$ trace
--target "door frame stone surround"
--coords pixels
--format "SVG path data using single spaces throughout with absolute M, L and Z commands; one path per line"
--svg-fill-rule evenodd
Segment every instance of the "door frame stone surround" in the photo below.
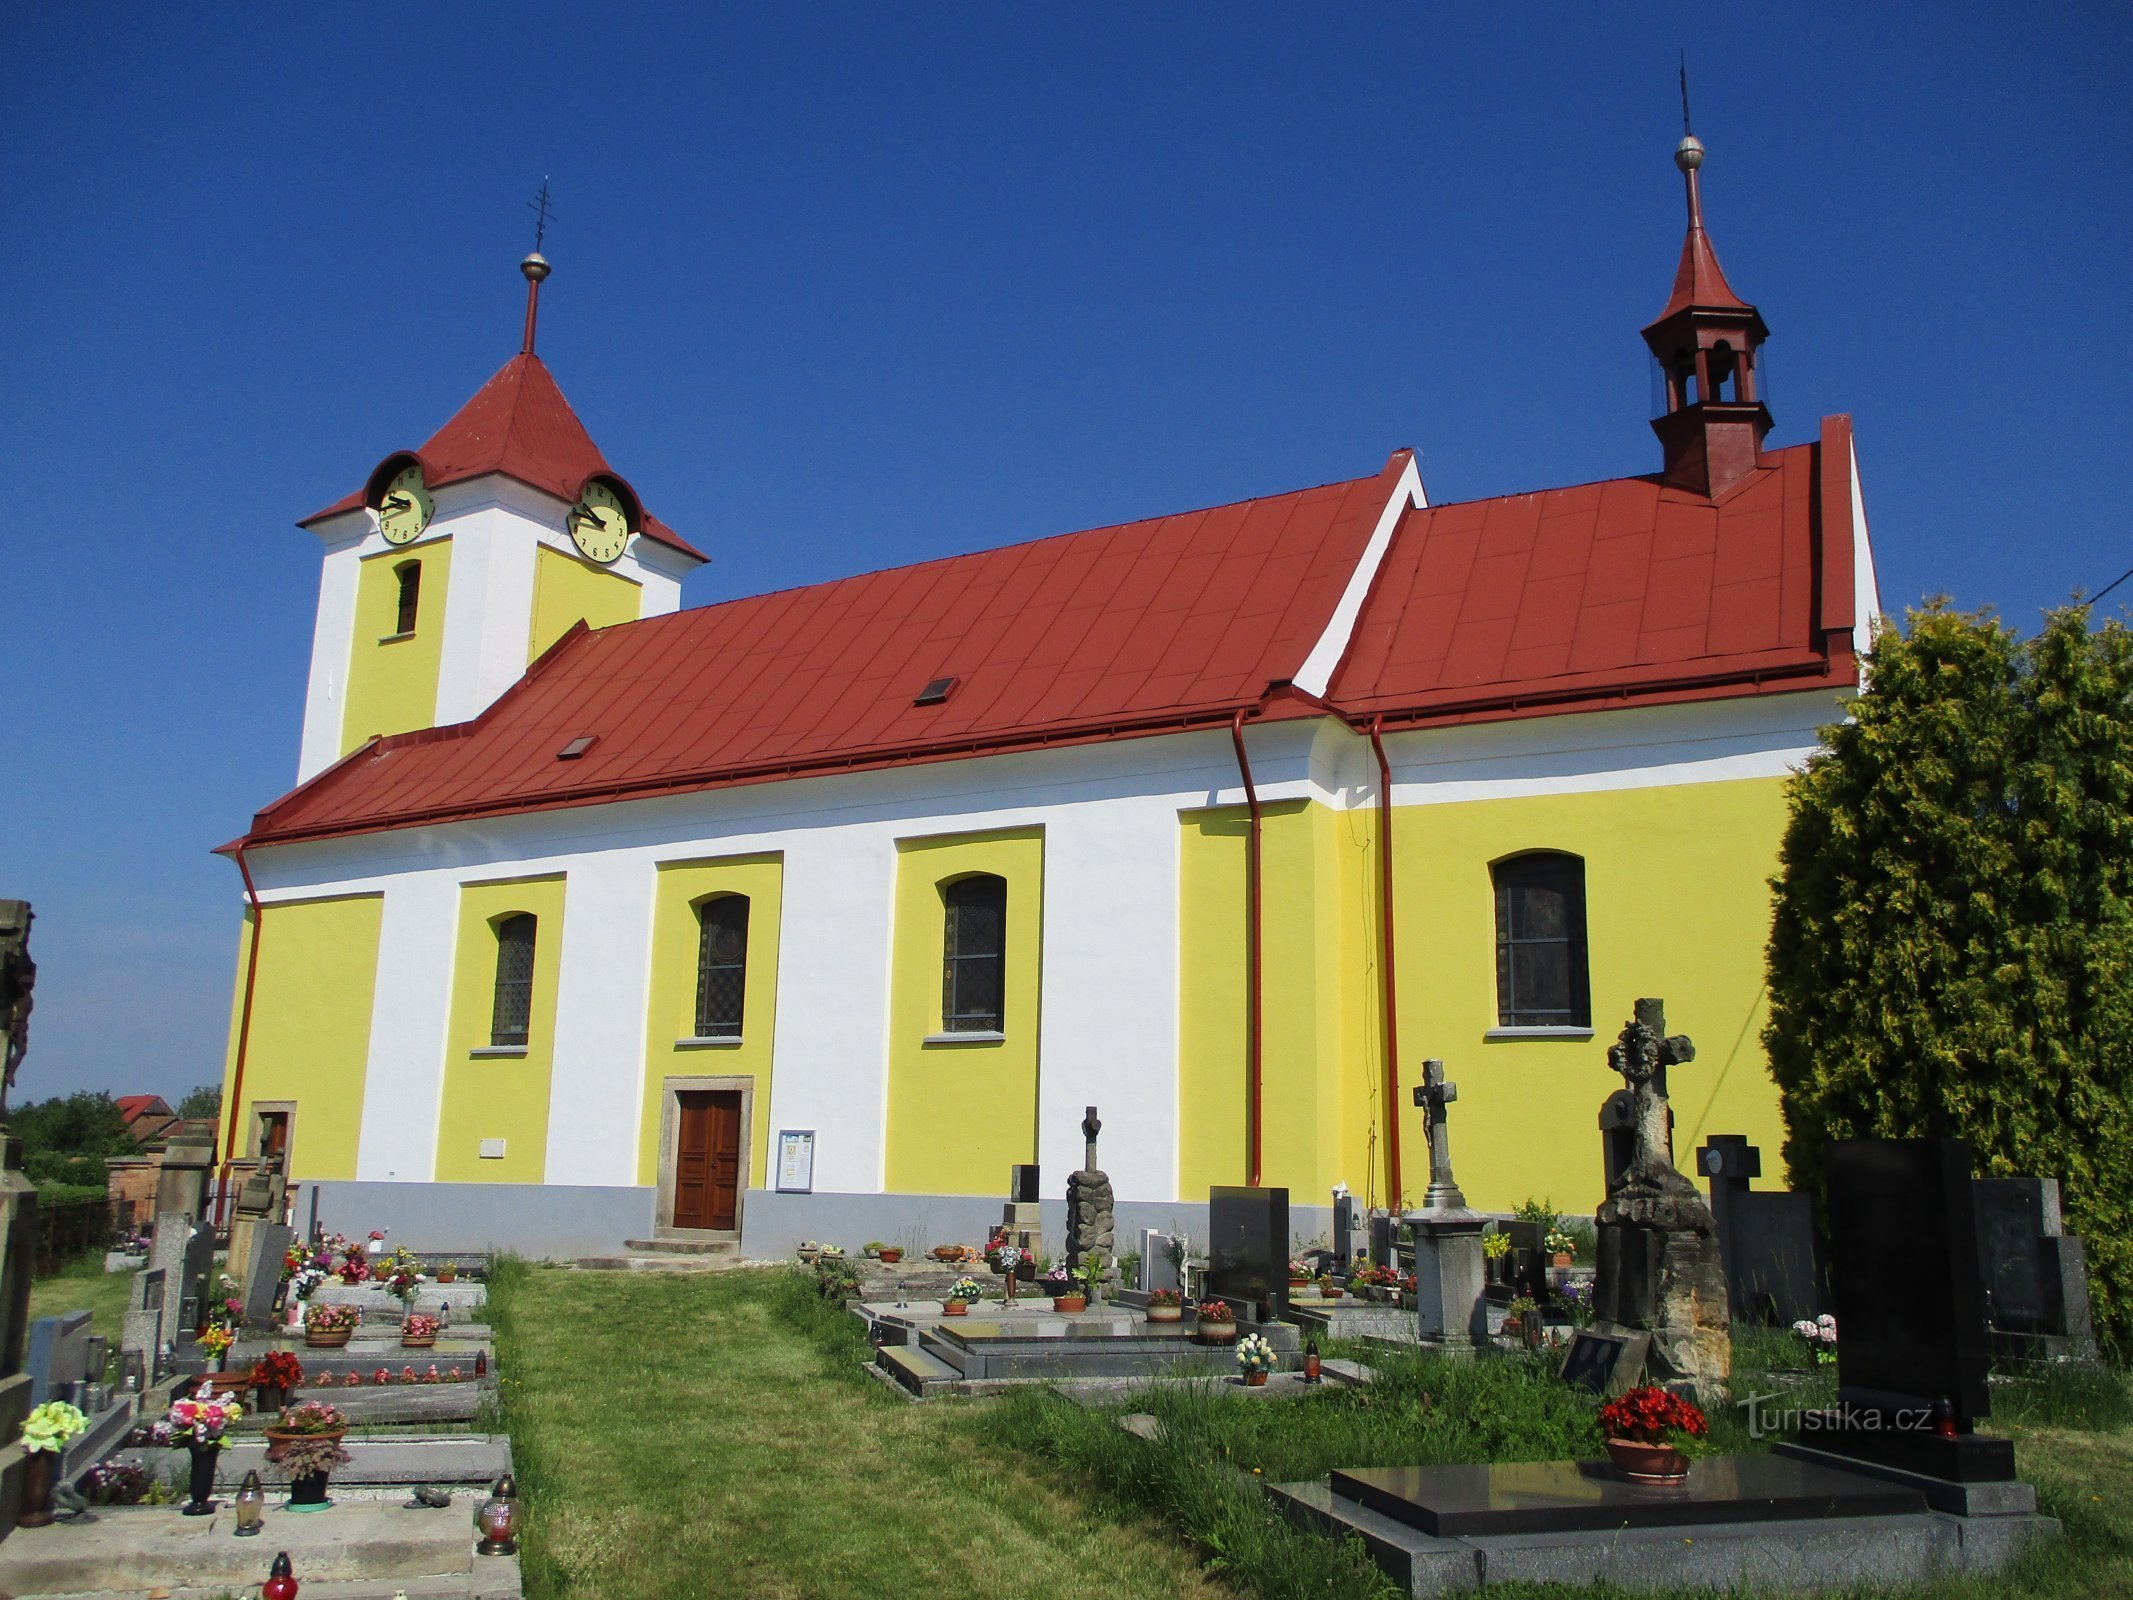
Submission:
M 707 1076 L 669 1076 L 662 1079 L 660 1137 L 654 1237 L 739 1239 L 746 1192 L 750 1186 L 753 1128 L 754 1074 Z M 729 1230 L 678 1228 L 672 1225 L 675 1196 L 681 1094 L 699 1092 L 738 1092 L 740 1099 L 734 1226 Z

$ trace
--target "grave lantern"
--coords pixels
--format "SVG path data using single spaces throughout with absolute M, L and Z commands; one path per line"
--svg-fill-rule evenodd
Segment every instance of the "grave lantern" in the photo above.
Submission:
M 261 1600 L 296 1600 L 299 1590 L 299 1583 L 294 1576 L 289 1553 L 285 1551 L 278 1553 L 270 1569 L 270 1575 L 261 1587 Z
M 484 1555 L 507 1555 L 517 1552 L 516 1534 L 519 1528 L 520 1510 L 513 1476 L 507 1473 L 497 1480 L 490 1497 L 478 1506 L 475 1513 L 475 1525 L 484 1535 L 475 1552 Z
M 262 1529 L 265 1497 L 258 1471 L 247 1472 L 234 1498 L 235 1536 L 256 1536 Z

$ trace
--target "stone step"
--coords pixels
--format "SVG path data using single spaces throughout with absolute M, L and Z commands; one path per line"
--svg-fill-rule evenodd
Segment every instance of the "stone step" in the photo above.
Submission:
M 580 1270 L 681 1273 L 705 1273 L 721 1270 L 733 1263 L 733 1258 L 661 1254 L 594 1257 L 581 1258 L 575 1263 Z
M 61 1597 L 255 1593 L 277 1551 L 287 1550 L 305 1597 L 388 1597 L 405 1588 L 411 1600 L 505 1600 L 520 1593 L 517 1558 L 474 1556 L 470 1509 L 405 1510 L 397 1501 L 347 1501 L 323 1513 L 298 1513 L 270 1505 L 259 1537 L 232 1538 L 233 1517 L 226 1505 L 211 1517 L 185 1518 L 173 1507 L 99 1507 L 93 1522 L 18 1529 L 0 1547 L 0 1592 L 27 1600 L 57 1600 Z
M 738 1256 L 739 1248 L 737 1240 L 711 1240 L 691 1238 L 626 1239 L 625 1248 L 629 1253 L 641 1255 L 716 1256 Z
M 956 1344 L 939 1338 L 925 1329 L 917 1329 L 917 1347 L 933 1359 L 950 1369 L 958 1378 L 964 1374 L 969 1352 Z
M 923 1395 L 929 1384 L 957 1381 L 961 1375 L 959 1371 L 922 1349 L 912 1346 L 882 1346 L 877 1353 L 877 1364 L 894 1377 L 901 1386 L 915 1395 Z

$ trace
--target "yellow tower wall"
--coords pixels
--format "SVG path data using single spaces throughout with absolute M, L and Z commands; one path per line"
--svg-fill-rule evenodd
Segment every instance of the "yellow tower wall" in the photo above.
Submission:
M 343 1180 L 355 1178 L 382 915 L 382 895 L 369 895 L 266 905 L 238 1120 L 238 1149 L 222 1152 L 225 1159 L 247 1156 L 255 1106 L 265 1102 L 294 1102 L 287 1176 L 302 1180 Z M 239 1100 L 235 1076 L 248 962 L 256 929 L 249 908 L 241 930 L 224 1085 L 224 1131 L 228 1129 L 227 1108 Z
M 543 545 L 536 552 L 535 591 L 529 635 L 528 662 L 538 657 L 580 619 L 594 630 L 640 617 L 643 595 L 641 586 L 626 577 Z
M 436 1181 L 537 1183 L 543 1181 L 548 1128 L 555 1011 L 564 928 L 565 882 L 559 875 L 463 885 L 458 918 L 435 1172 Z M 497 958 L 496 921 L 520 911 L 537 916 L 534 976 L 526 1047 L 501 1053 L 490 1047 Z M 480 1156 L 482 1140 L 503 1138 L 506 1152 L 500 1159 Z
M 1011 1165 L 1037 1159 L 1039 997 L 1042 968 L 1043 843 L 1041 829 L 899 840 L 894 910 L 885 1178 L 890 1192 L 998 1195 Z M 945 880 L 976 872 L 994 873 L 1007 881 L 1006 967 L 1002 1042 L 926 1042 L 941 1031 Z
M 649 1186 L 658 1183 L 665 1080 L 669 1078 L 744 1077 L 753 1078 L 754 1127 L 750 1130 L 749 1169 L 756 1187 L 768 1185 L 768 1128 L 777 988 L 783 865 L 779 855 L 759 855 L 661 865 L 655 890 L 644 1097 L 641 1112 L 637 1182 Z M 749 897 L 747 958 L 741 1040 L 732 1044 L 683 1044 L 694 1035 L 699 927 L 695 906 L 711 895 L 735 893 Z
M 434 726 L 452 548 L 448 537 L 391 549 L 363 558 L 358 576 L 354 627 L 347 673 L 340 752 L 346 754 L 373 736 Z M 410 560 L 420 561 L 422 570 L 415 628 L 408 635 L 398 635 L 398 567 Z

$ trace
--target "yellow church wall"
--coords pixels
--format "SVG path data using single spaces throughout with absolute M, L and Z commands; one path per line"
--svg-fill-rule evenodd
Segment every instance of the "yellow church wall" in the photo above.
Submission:
M 463 885 L 459 907 L 435 1173 L 436 1181 L 539 1183 L 544 1177 L 556 1002 L 565 906 L 565 881 L 560 875 Z M 498 945 L 495 923 L 521 911 L 536 916 L 534 977 L 525 1048 L 499 1051 L 490 1049 Z M 482 1158 L 481 1141 L 502 1138 L 506 1144 L 502 1158 Z
M 1450 1116 L 1455 1172 L 1471 1205 L 1500 1212 L 1531 1196 L 1549 1198 L 1562 1210 L 1590 1212 L 1604 1196 L 1597 1118 L 1602 1101 L 1623 1082 L 1606 1067 L 1606 1049 L 1641 996 L 1665 998 L 1669 1030 L 1694 1038 L 1698 1060 L 1670 1071 L 1677 1159 L 1688 1170 L 1695 1146 L 1712 1132 L 1743 1133 L 1770 1154 L 1782 1144 L 1782 1122 L 1759 1035 L 1765 1017 L 1764 964 L 1772 874 L 1784 821 L 1783 778 L 1770 778 L 1399 808 L 1395 848 L 1403 1086 L 1416 1082 L 1422 1057 L 1441 1056 L 1459 1094 Z M 1492 861 L 1542 848 L 1584 857 L 1593 1037 L 1488 1040 L 1497 1022 Z M 1414 1194 L 1426 1183 L 1426 1127 L 1404 1086 L 1400 1111 Z
M 1442 1056 L 1460 1093 L 1452 1113 L 1455 1171 L 1471 1204 L 1501 1211 L 1535 1195 L 1587 1212 L 1603 1198 L 1596 1115 L 1618 1080 L 1605 1069 L 1605 1049 L 1640 995 L 1666 998 L 1670 1028 L 1696 1039 L 1699 1060 L 1670 1074 L 1681 1160 L 1710 1132 L 1740 1132 L 1773 1151 L 1783 1130 L 1760 1041 L 1770 876 L 1784 819 L 1782 778 L 1397 808 L 1395 841 L 1400 1067 L 1396 1097 L 1405 1201 L 1416 1204 L 1428 1180 L 1426 1122 L 1411 1102 L 1424 1057 Z M 1387 1201 L 1376 811 L 1289 802 L 1263 807 L 1262 1177 L 1303 1203 L 1322 1204 L 1336 1182 L 1375 1204 Z M 1203 1198 L 1209 1185 L 1246 1182 L 1245 811 L 1218 807 L 1181 816 L 1179 1026 L 1179 1199 Z M 1592 1038 L 1488 1039 L 1497 1022 L 1492 861 L 1544 848 L 1585 858 Z
M 238 1120 L 239 1148 L 224 1155 L 244 1157 L 256 1104 L 293 1101 L 287 1173 L 294 1180 L 346 1180 L 355 1178 L 382 914 L 382 895 L 368 895 L 266 905 L 266 934 L 261 942 Z M 224 1083 L 224 1109 L 239 1101 L 235 1073 L 247 967 L 256 929 L 248 908 L 241 928 Z
M 1042 967 L 1043 838 L 1040 829 L 899 840 L 893 928 L 885 1182 L 890 1192 L 996 1195 L 1008 1166 L 1037 1159 L 1039 998 Z M 978 871 L 1007 880 L 1003 1041 L 927 1042 L 941 1033 L 945 914 L 943 884 Z
M 359 572 L 340 750 L 344 755 L 375 734 L 396 733 L 434 725 L 451 551 L 449 538 L 385 550 L 363 559 Z M 415 629 L 407 635 L 398 635 L 398 568 L 412 559 L 422 564 Z
M 543 545 L 536 552 L 535 590 L 527 658 L 530 663 L 580 619 L 596 629 L 635 619 L 641 614 L 642 587 L 626 577 Z
M 1375 899 L 1375 817 L 1369 812 L 1341 812 L 1314 802 L 1292 801 L 1262 806 L 1262 832 L 1261 1173 L 1264 1183 L 1287 1187 L 1301 1200 L 1347 1181 L 1359 1196 L 1371 1193 L 1373 1162 L 1383 1165 L 1378 1141 L 1383 1053 Z M 1180 1198 L 1203 1198 L 1209 1185 L 1248 1182 L 1246 928 L 1247 813 L 1240 807 L 1189 812 L 1181 818 L 1179 1045 Z
M 637 1182 L 649 1186 L 658 1182 L 665 1079 L 672 1077 L 753 1077 L 755 1125 L 750 1131 L 750 1172 L 757 1187 L 768 1187 L 768 1126 L 777 986 L 783 862 L 778 854 L 662 864 L 655 889 L 644 1096 L 641 1111 Z M 743 894 L 749 898 L 747 952 L 740 1042 L 714 1045 L 679 1043 L 694 1036 L 699 929 L 697 905 L 718 894 Z

